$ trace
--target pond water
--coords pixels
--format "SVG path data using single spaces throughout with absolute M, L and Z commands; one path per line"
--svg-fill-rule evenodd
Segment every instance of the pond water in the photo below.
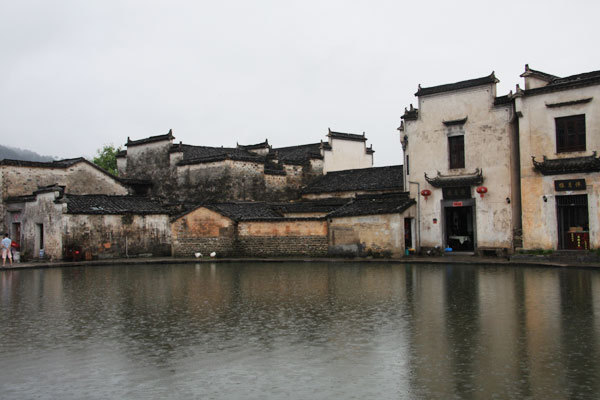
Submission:
M 335 263 L 202 264 L 123 266 L 6 271 L 0 272 L 0 399 L 186 398 L 217 399 L 453 399 L 583 399 L 600 397 L 600 271 L 459 265 L 424 265 Z

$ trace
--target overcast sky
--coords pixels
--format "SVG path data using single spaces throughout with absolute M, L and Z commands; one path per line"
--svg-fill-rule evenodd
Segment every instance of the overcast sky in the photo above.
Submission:
M 0 133 L 3 144 L 60 157 L 92 156 L 103 144 L 123 145 L 130 136 L 132 140 L 165 133 L 172 128 L 177 142 L 213 146 L 258 143 L 266 138 L 276 147 L 324 141 L 328 129 L 352 133 L 366 132 L 368 143 L 374 145 L 376 166 L 397 164 L 402 161 L 397 129 L 404 107 L 416 102 L 415 92 L 419 83 L 426 87 L 484 76 L 494 71 L 500 80 L 498 95 L 504 95 L 520 81 L 525 62 L 535 69 L 562 76 L 600 69 L 599 32 L 600 1 L 427 1 L 257 0 L 253 1 L 55 0 L 0 0 Z

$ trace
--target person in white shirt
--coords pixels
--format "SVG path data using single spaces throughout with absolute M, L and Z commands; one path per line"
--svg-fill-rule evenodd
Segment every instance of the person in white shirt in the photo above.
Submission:
M 6 261 L 6 257 L 8 256 L 11 265 L 13 264 L 11 247 L 12 241 L 9 237 L 7 232 L 4 236 L 4 239 L 0 242 L 1 244 L 2 258 L 3 263 L 2 265 L 4 268 Z

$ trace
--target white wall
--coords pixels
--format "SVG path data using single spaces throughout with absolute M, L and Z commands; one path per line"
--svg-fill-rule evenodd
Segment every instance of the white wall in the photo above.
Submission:
M 598 233 L 600 229 L 599 205 L 600 201 L 600 173 L 581 173 L 545 176 L 534 170 L 531 157 L 535 155 L 536 161 L 542 161 L 544 155 L 549 159 L 569 158 L 593 155 L 594 151 L 600 152 L 600 110 L 598 102 L 600 98 L 600 85 L 592 86 L 516 98 L 515 103 L 516 111 L 521 115 L 519 122 L 521 185 L 521 192 L 523 212 L 523 248 L 528 249 L 556 249 L 558 245 L 558 232 L 555 195 L 588 194 L 588 208 L 590 235 L 590 247 L 600 249 L 600 237 Z M 556 135 L 555 118 L 585 113 L 586 133 L 586 151 L 556 153 Z M 586 179 L 586 189 L 581 191 L 555 192 L 554 180 L 582 179 Z M 587 98 L 593 98 L 591 102 L 557 107 L 549 107 L 545 105 L 568 102 Z M 548 200 L 543 202 L 543 196 Z
M 366 147 L 366 142 L 362 141 L 345 140 L 334 138 L 330 138 L 331 150 L 325 150 L 324 153 L 323 171 L 325 174 L 329 172 L 343 170 L 351 169 L 368 168 L 373 166 L 373 154 L 367 154 Z
M 421 247 L 443 246 L 443 216 L 441 202 L 443 198 L 442 189 L 431 186 L 424 178 L 425 172 L 430 177 L 435 177 L 438 171 L 444 175 L 459 175 L 472 174 L 477 168 L 482 169 L 484 178 L 483 186 L 488 187 L 488 192 L 483 199 L 473 190 L 472 196 L 475 200 L 476 242 L 477 247 L 512 248 L 512 243 L 514 223 L 512 207 L 518 204 L 518 195 L 513 194 L 511 171 L 511 137 L 514 133 L 511 123 L 512 109 L 511 105 L 495 107 L 493 104 L 495 96 L 495 85 L 489 85 L 419 97 L 418 120 L 405 122 L 405 131 L 400 135 L 408 135 L 408 147 L 406 153 L 409 157 L 410 169 L 406 181 L 419 182 L 420 190 L 429 189 L 433 194 L 426 200 L 417 192 L 417 185 L 409 185 L 412 197 L 421 196 Z M 464 126 L 465 168 L 449 170 L 448 137 L 448 128 L 442 122 L 458 120 L 467 117 Z M 437 219 L 437 223 L 433 223 L 433 218 Z

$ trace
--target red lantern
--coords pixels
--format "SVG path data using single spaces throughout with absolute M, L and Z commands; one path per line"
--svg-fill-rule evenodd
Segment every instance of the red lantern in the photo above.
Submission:
M 432 192 L 429 190 L 427 189 L 425 189 L 421 191 L 421 195 L 425 197 L 426 201 L 429 195 L 430 196 Z
M 483 198 L 485 193 L 487 193 L 488 189 L 484 186 L 481 186 L 476 188 L 476 192 L 479 193 L 481 198 Z

